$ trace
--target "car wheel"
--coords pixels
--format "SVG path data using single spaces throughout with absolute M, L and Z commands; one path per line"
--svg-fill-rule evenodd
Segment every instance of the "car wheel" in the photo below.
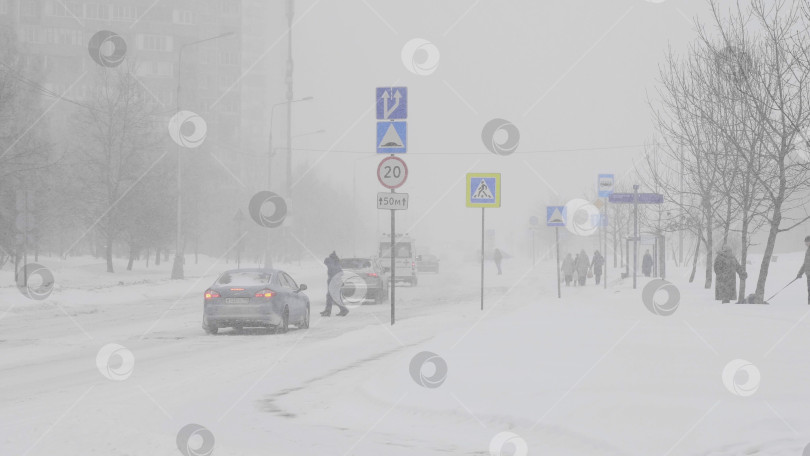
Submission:
M 283 311 L 281 324 L 276 327 L 276 334 L 282 334 L 287 333 L 289 328 L 289 310 L 285 307 Z
M 204 330 L 206 334 L 216 335 L 218 332 L 219 327 L 215 325 L 211 325 L 204 316 L 203 320 L 203 324 L 202 327 Z
M 310 308 L 308 305 L 305 310 L 305 314 L 298 326 L 299 329 L 308 329 L 310 324 Z

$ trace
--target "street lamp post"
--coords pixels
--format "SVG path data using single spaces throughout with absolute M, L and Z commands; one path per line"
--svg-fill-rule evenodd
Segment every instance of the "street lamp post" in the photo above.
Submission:
M 292 100 L 282 101 L 271 106 L 269 132 L 269 136 L 268 140 L 269 144 L 268 152 L 267 187 L 269 191 L 272 184 L 272 159 L 274 154 L 273 141 L 273 128 L 275 108 L 284 105 L 290 105 L 297 102 L 309 101 L 315 98 L 311 96 L 308 96 L 303 98 Z M 265 252 L 265 268 L 271 268 L 272 264 L 270 248 L 270 236 L 269 232 L 266 239 Z M 288 186 L 288 191 L 287 198 L 289 198 L 289 181 L 291 177 L 290 175 L 287 176 Z M 291 159 L 290 155 L 287 160 Z M 287 201 L 289 206 L 290 201 Z M 290 168 L 288 165 L 288 172 Z
M 181 195 L 182 183 L 180 145 L 176 143 L 177 167 L 176 177 L 177 187 L 177 218 L 176 245 L 175 256 L 171 275 L 171 279 L 184 279 L 184 274 L 182 244 L 182 197 Z M 181 75 L 183 50 L 187 47 L 209 41 L 234 35 L 234 32 L 227 32 L 222 34 L 208 38 L 184 44 L 179 47 L 177 67 L 176 113 L 180 113 Z

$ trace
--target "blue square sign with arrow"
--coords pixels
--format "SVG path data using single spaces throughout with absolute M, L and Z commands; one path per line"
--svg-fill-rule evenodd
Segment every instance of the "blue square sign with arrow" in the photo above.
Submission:
M 407 119 L 407 87 L 378 87 L 376 90 L 376 118 L 379 120 L 400 120 Z
M 403 153 L 407 152 L 407 122 L 403 121 L 383 121 L 377 123 L 377 144 L 376 149 L 377 153 Z

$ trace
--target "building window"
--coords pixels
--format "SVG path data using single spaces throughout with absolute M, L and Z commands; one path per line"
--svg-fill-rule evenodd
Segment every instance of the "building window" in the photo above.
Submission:
M 173 21 L 175 24 L 190 25 L 194 25 L 194 16 L 193 12 L 185 10 L 173 10 Z
M 35 0 L 28 0 L 20 3 L 21 12 L 22 17 L 39 17 L 41 9 L 39 1 Z
M 98 19 L 105 20 L 109 19 L 109 7 L 106 5 L 97 4 L 93 3 L 88 3 L 85 7 L 85 14 L 88 19 Z
M 221 63 L 225 65 L 238 65 L 239 61 L 237 53 L 231 52 L 222 52 L 221 57 Z
M 240 0 L 222 0 L 222 13 L 227 14 L 240 14 Z
M 37 43 L 42 42 L 42 30 L 37 27 L 33 26 L 29 26 L 21 26 L 19 32 L 20 36 L 20 40 L 24 42 Z
M 140 50 L 155 51 L 168 52 L 172 51 L 172 37 L 161 35 L 138 35 L 139 48 Z
M 115 5 L 110 8 L 112 12 L 111 17 L 112 20 L 121 21 L 125 21 L 129 22 L 137 20 L 137 12 L 136 7 L 132 6 L 127 6 Z

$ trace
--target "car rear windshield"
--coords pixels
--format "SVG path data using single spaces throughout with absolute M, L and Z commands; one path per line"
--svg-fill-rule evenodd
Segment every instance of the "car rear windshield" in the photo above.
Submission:
M 411 258 L 411 243 L 395 243 L 395 251 L 396 258 Z M 383 241 L 380 245 L 380 256 L 384 258 L 390 258 L 391 254 L 390 255 L 391 244 Z
M 269 283 L 272 277 L 271 273 L 248 271 L 243 272 L 226 272 L 217 280 L 217 284 L 222 285 L 260 285 Z
M 347 259 L 341 259 L 340 262 L 341 267 L 345 269 L 360 269 L 371 268 L 372 266 L 371 260 L 367 259 L 357 258 L 349 258 Z

